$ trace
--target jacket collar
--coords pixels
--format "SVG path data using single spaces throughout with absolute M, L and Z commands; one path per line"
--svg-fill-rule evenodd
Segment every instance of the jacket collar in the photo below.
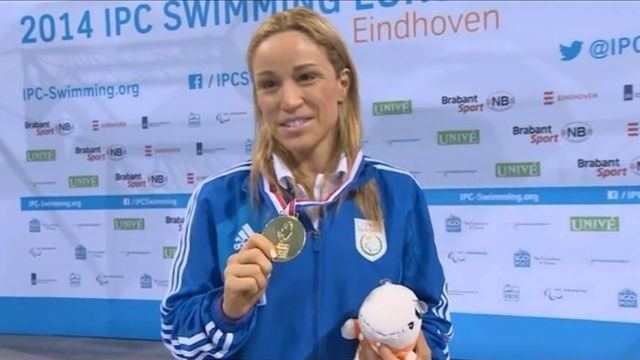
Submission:
M 343 184 L 323 200 L 311 201 L 299 201 L 294 204 L 297 212 L 300 208 L 310 206 L 321 206 L 330 204 L 338 200 L 342 194 L 346 194 L 353 189 L 361 186 L 373 176 L 370 171 L 363 171 L 365 167 L 365 162 L 361 149 L 357 154 L 351 172 L 348 172 L 347 178 Z M 260 187 L 260 193 L 267 202 L 272 204 L 275 209 L 278 213 L 285 213 L 287 205 L 282 198 L 276 192 L 273 184 L 269 184 L 265 178 L 261 176 Z

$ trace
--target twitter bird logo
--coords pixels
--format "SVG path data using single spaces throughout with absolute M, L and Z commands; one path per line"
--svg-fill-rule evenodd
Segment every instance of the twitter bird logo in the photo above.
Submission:
M 571 60 L 575 58 L 579 55 L 582 48 L 583 42 L 577 40 L 572 42 L 570 46 L 567 46 L 560 44 L 560 51 L 563 57 L 561 60 L 563 61 L 567 61 Z

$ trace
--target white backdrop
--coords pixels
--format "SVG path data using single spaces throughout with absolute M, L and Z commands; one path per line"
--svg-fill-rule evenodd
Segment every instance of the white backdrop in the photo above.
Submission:
M 0 102 L 0 162 L 2 170 L 0 278 L 0 297 L 159 300 L 167 290 L 169 270 L 188 195 L 199 181 L 250 157 L 253 128 L 250 81 L 243 56 L 252 30 L 271 12 L 303 3 L 326 15 L 341 31 L 358 66 L 365 130 L 364 152 L 412 172 L 423 186 L 434 224 L 437 244 L 449 284 L 448 291 L 454 313 L 576 319 L 640 324 L 637 295 L 640 290 L 640 221 L 640 33 L 637 26 L 638 3 L 536 3 L 438 2 L 382 0 L 342 1 L 280 1 L 2 3 L 0 18 L 0 70 L 3 80 Z

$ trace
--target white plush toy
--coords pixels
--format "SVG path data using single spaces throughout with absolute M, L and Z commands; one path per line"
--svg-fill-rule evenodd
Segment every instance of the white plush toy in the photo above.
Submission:
M 422 316 L 427 310 L 426 304 L 418 299 L 412 290 L 404 286 L 386 282 L 374 289 L 366 298 L 360 308 L 357 320 L 351 319 L 347 320 L 341 329 L 342 336 L 347 339 L 357 339 L 361 333 L 377 352 L 377 346 L 382 344 L 387 345 L 399 359 L 410 360 L 418 359 L 413 350 L 417 342 L 422 322 Z M 355 359 L 359 359 L 360 354 L 356 353 Z

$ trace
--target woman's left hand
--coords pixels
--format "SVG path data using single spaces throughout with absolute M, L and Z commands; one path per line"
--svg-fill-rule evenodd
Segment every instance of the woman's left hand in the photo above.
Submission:
M 419 335 L 417 345 L 416 343 L 415 351 L 419 360 L 429 360 L 433 357 L 432 356 L 430 348 L 427 343 L 424 335 L 422 330 L 421 330 Z
M 360 339 L 358 349 L 359 360 L 405 360 L 403 359 L 398 359 L 386 345 L 381 345 L 378 347 L 376 352 L 370 343 L 364 339 Z M 414 352 L 415 351 L 418 360 L 431 360 L 431 351 L 425 339 L 423 332 L 421 330 L 420 333 Z

